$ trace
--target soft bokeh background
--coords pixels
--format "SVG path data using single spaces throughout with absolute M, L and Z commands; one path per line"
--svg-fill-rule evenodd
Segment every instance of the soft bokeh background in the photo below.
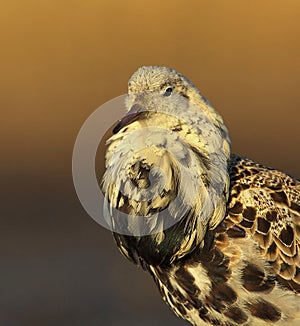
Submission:
M 1 152 L 0 319 L 0 325 L 185 325 L 163 303 L 150 277 L 130 264 L 118 253 L 110 233 L 96 224 L 83 210 L 74 191 L 71 172 L 71 155 L 76 136 L 85 119 L 102 103 L 125 92 L 128 78 L 140 65 L 166 65 L 177 69 L 190 78 L 222 114 L 230 131 L 235 151 L 299 177 L 300 173 L 299 141 L 300 63 L 300 0 L 253 0 L 249 1 L 231 0 L 157 1 L 35 0 L 5 0 L 1 2 L 0 19 L 0 62 Z

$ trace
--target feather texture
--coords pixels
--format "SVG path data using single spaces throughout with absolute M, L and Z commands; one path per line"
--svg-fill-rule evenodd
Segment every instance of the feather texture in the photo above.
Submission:
M 300 181 L 283 173 L 260 165 L 250 160 L 231 153 L 228 132 L 220 116 L 189 80 L 174 70 L 163 67 L 142 67 L 130 78 L 127 105 L 127 113 L 114 129 L 114 135 L 107 141 L 106 170 L 103 179 L 102 188 L 107 200 L 104 214 L 114 228 L 114 236 L 120 250 L 128 259 L 141 266 L 151 274 L 163 298 L 177 315 L 196 325 L 266 325 L 272 323 L 279 325 L 297 325 L 300 321 Z

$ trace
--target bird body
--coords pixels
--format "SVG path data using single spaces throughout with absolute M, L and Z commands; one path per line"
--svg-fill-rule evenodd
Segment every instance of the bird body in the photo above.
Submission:
M 231 153 L 229 135 L 221 117 L 190 81 L 174 70 L 163 67 L 142 67 L 130 78 L 127 105 L 128 112 L 114 129 L 114 135 L 109 139 L 106 157 L 106 171 L 103 177 L 102 188 L 107 200 L 105 215 L 114 227 L 114 236 L 120 250 L 128 259 L 141 266 L 151 274 L 163 298 L 177 315 L 196 325 L 266 325 L 272 323 L 279 325 L 298 325 L 300 318 L 300 263 L 299 250 L 300 228 L 300 182 L 281 172 L 263 166 Z

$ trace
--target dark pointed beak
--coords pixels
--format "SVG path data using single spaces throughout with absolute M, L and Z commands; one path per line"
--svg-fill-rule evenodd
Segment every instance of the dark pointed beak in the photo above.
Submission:
M 137 104 L 134 104 L 124 117 L 120 120 L 118 124 L 114 127 L 113 132 L 114 134 L 118 133 L 121 129 L 135 121 L 138 120 L 139 116 L 143 113 L 143 110 L 141 106 Z

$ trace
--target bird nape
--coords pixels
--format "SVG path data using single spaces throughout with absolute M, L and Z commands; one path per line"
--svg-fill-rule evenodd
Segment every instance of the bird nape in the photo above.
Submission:
M 107 141 L 106 170 L 101 184 L 106 200 L 104 214 L 113 226 L 115 240 L 122 253 L 133 262 L 140 265 L 151 274 L 163 298 L 177 315 L 196 325 L 298 325 L 300 321 L 300 255 L 299 250 L 300 228 L 300 181 L 282 173 L 231 153 L 229 134 L 221 117 L 193 84 L 181 74 L 170 68 L 150 66 L 139 68 L 129 80 L 126 105 L 128 112 L 114 129 L 114 135 Z

